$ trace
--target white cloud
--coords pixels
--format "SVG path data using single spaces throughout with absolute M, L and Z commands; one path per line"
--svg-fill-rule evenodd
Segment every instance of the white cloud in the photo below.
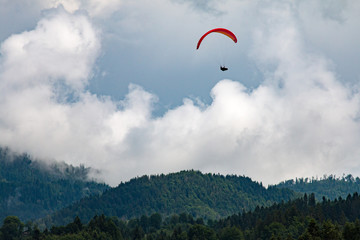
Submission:
M 46 17 L 39 22 L 35 30 L 11 36 L 3 43 L 1 48 L 2 60 L 2 84 L 15 87 L 28 87 L 29 85 L 42 84 L 52 80 L 62 79 L 72 88 L 82 89 L 87 82 L 92 70 L 92 65 L 96 58 L 100 47 L 100 43 L 96 32 L 86 17 L 82 15 L 70 15 L 61 8 L 48 12 Z
M 286 1 L 266 2 L 261 1 L 223 2 L 231 6 L 223 17 L 228 14 L 227 23 L 237 20 L 235 9 L 241 6 L 241 21 L 248 17 L 249 25 L 245 26 L 233 25 L 240 31 L 239 44 L 244 41 L 243 50 L 251 46 L 246 52 L 264 73 L 264 81 L 255 89 L 248 89 L 245 85 L 233 80 L 220 80 L 211 90 L 212 101 L 208 104 L 185 99 L 183 104 L 169 110 L 162 116 L 152 116 L 153 109 L 158 97 L 135 84 L 129 84 L 128 93 L 122 101 L 114 101 L 111 97 L 94 95 L 87 90 L 95 67 L 95 62 L 101 51 L 101 35 L 90 19 L 94 16 L 110 14 L 119 7 L 120 1 L 109 1 L 103 3 L 76 1 L 41 1 L 48 8 L 63 5 L 46 11 L 34 30 L 24 32 L 8 37 L 1 46 L 0 77 L 0 145 L 7 146 L 18 152 L 27 152 L 36 158 L 63 161 L 77 165 L 82 163 L 102 171 L 101 177 L 113 185 L 138 175 L 175 171 L 192 168 L 212 172 L 243 174 L 266 183 L 274 183 L 288 178 L 346 172 L 360 174 L 358 161 L 360 137 L 359 112 L 359 95 L 357 90 L 348 87 L 340 81 L 334 67 L 336 61 L 308 46 L 308 41 L 318 39 L 306 19 L 310 19 L 304 12 L 313 4 Z M 144 61 L 139 57 L 139 65 L 147 63 L 154 67 L 160 55 L 166 61 L 166 54 L 182 56 L 183 47 L 178 49 L 169 43 L 179 45 L 192 42 L 192 37 L 178 34 L 173 42 L 166 39 L 159 42 L 158 38 L 172 38 L 178 28 L 172 27 L 169 31 L 159 30 L 169 22 L 165 22 L 152 29 L 163 17 L 173 15 L 167 12 L 163 15 L 148 3 L 142 9 L 140 3 L 122 2 L 126 10 L 139 11 L 125 14 L 125 19 L 119 23 L 124 32 L 134 31 L 148 36 L 146 46 L 141 45 L 146 41 L 140 38 L 135 44 L 147 51 L 146 56 L 154 55 L 154 59 Z M 324 24 L 345 24 L 346 28 L 353 29 L 354 19 L 353 14 L 348 15 L 351 8 L 345 5 L 339 13 L 335 7 L 320 8 L 327 13 L 320 16 Z M 167 3 L 160 10 L 181 8 L 171 21 L 178 26 L 185 24 L 178 20 L 188 12 L 179 6 Z M 195 23 L 196 13 L 188 17 Z M 203 25 L 195 25 L 193 29 L 202 29 Z M 146 12 L 146 24 L 141 17 Z M 333 34 L 329 28 L 324 30 L 328 34 Z M 160 52 L 159 44 L 167 51 Z M 332 46 L 333 42 L 327 39 L 326 43 Z M 89 14 L 83 13 L 80 9 L 86 9 Z M 123 76 L 119 76 L 119 81 L 125 81 Z M 159 71 L 159 76 L 165 72 Z M 146 78 L 148 82 L 154 79 Z
M 42 8 L 46 9 L 49 8 L 56 8 L 61 5 L 69 12 L 73 13 L 79 10 L 85 10 L 90 16 L 95 17 L 99 17 L 104 18 L 108 17 L 119 9 L 122 3 L 122 0 L 108 0 L 104 1 L 100 0 L 38 0 L 41 4 Z

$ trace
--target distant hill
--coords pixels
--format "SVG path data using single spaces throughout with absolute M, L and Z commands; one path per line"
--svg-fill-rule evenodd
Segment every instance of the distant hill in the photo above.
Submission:
M 278 184 L 276 187 L 283 188 L 287 188 L 300 193 L 308 193 L 306 194 L 314 193 L 318 201 L 322 201 L 322 197 L 333 200 L 339 197 L 346 198 L 350 194 L 352 194 L 356 192 L 360 193 L 360 180 L 358 177 L 354 178 L 351 174 L 341 177 L 336 177 L 333 175 L 325 176 L 321 179 L 298 178 L 295 180 L 288 180 Z
M 135 178 L 126 183 L 122 183 L 117 187 L 106 191 L 100 196 L 94 196 L 85 198 L 74 204 L 47 217 L 44 221 L 47 226 L 65 224 L 71 222 L 75 216 L 79 216 L 82 221 L 87 222 L 95 215 L 103 214 L 107 216 L 116 216 L 120 218 L 127 219 L 144 215 L 149 215 L 156 212 L 165 216 L 182 213 L 188 213 L 195 217 L 211 218 L 215 219 L 244 211 L 253 209 L 257 206 L 269 206 L 275 202 L 286 201 L 293 199 L 298 195 L 289 189 L 271 187 L 267 189 L 260 184 L 247 177 L 237 176 L 227 176 L 211 174 L 203 174 L 198 171 L 183 171 L 166 175 L 146 176 Z
M 64 164 L 47 166 L 31 160 L 28 155 L 15 155 L 10 153 L 8 149 L 0 148 L 0 222 L 8 215 L 16 215 L 23 221 L 43 217 L 54 211 L 65 207 L 84 197 L 101 193 L 110 186 L 87 180 L 88 169 L 84 167 L 75 167 Z

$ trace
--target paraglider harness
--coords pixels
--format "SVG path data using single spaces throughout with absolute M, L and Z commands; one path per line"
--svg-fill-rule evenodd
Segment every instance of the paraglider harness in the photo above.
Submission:
M 229 69 L 224 66 L 220 66 L 220 70 L 223 71 L 227 71 Z

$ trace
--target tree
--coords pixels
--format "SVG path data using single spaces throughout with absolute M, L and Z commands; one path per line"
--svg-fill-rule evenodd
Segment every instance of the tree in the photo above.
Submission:
M 186 240 L 187 238 L 186 232 L 182 231 L 181 227 L 180 226 L 176 226 L 178 227 L 175 227 L 173 233 L 171 237 L 171 240 Z
M 318 225 L 316 221 L 313 219 L 311 219 L 308 226 L 306 230 L 299 238 L 299 240 L 321 240 L 320 230 Z
M 214 240 L 218 239 L 216 237 L 215 231 L 203 225 L 195 224 L 189 230 L 188 234 L 189 240 Z
M 104 216 L 105 215 L 99 215 L 101 216 L 96 216 L 92 219 L 88 225 L 88 229 L 93 232 L 97 231 L 101 233 L 106 234 L 112 238 L 113 239 L 121 239 L 123 238 L 119 229 L 112 220 L 112 219 L 109 218 Z
M 316 203 L 315 196 L 314 192 L 313 194 L 312 192 L 309 197 L 309 206 L 314 207 Z
M 141 240 L 144 236 L 145 234 L 142 228 L 140 228 L 142 227 L 137 225 L 134 230 L 133 229 L 131 236 L 132 234 L 132 240 Z
M 20 238 L 22 234 L 24 225 L 17 216 L 9 216 L 4 219 L 3 225 L 1 229 L 2 234 L 2 238 L 6 240 L 15 240 Z
M 360 227 L 359 220 L 355 220 L 357 221 L 354 223 L 346 222 L 346 223 L 343 230 L 343 236 L 344 240 L 360 240 Z
M 341 240 L 341 235 L 339 229 L 333 224 L 328 220 L 329 221 L 324 222 L 321 231 L 321 235 L 322 239 L 331 240 Z
M 226 227 L 220 232 L 219 237 L 220 240 L 243 240 L 244 238 L 243 234 L 238 228 L 234 227 Z
M 76 216 L 73 222 L 68 224 L 65 228 L 64 231 L 67 233 L 77 233 L 82 230 L 83 226 L 79 217 L 77 216 Z
M 268 226 L 264 228 L 266 236 L 265 234 L 266 239 L 267 238 L 271 237 L 276 238 L 274 237 L 284 239 L 287 234 L 286 233 L 286 229 L 284 225 L 278 222 L 272 222 L 272 223 L 268 225 Z
M 140 225 L 145 232 L 146 232 L 148 231 L 149 219 L 147 216 L 143 215 L 142 215 L 140 219 Z
M 162 221 L 162 218 L 160 214 L 159 213 L 155 213 L 151 215 L 149 221 L 150 226 L 158 230 L 159 229 L 160 229 Z
M 33 230 L 32 236 L 33 240 L 40 240 L 41 232 L 39 228 L 38 227 L 34 227 L 36 228 Z
M 316 221 L 314 220 L 316 219 L 311 219 L 308 226 L 307 230 L 310 234 L 311 236 L 316 237 L 320 236 L 319 226 L 318 225 Z

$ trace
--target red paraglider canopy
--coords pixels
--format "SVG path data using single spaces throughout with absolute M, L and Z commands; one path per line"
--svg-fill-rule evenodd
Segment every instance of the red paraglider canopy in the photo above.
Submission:
M 197 49 L 199 49 L 201 43 L 206 36 L 211 33 L 216 32 L 223 34 L 227 36 L 232 39 L 235 43 L 237 42 L 237 38 L 236 37 L 230 30 L 223 28 L 216 28 L 214 29 L 213 29 L 207 32 L 202 36 L 198 42 L 196 50 Z

